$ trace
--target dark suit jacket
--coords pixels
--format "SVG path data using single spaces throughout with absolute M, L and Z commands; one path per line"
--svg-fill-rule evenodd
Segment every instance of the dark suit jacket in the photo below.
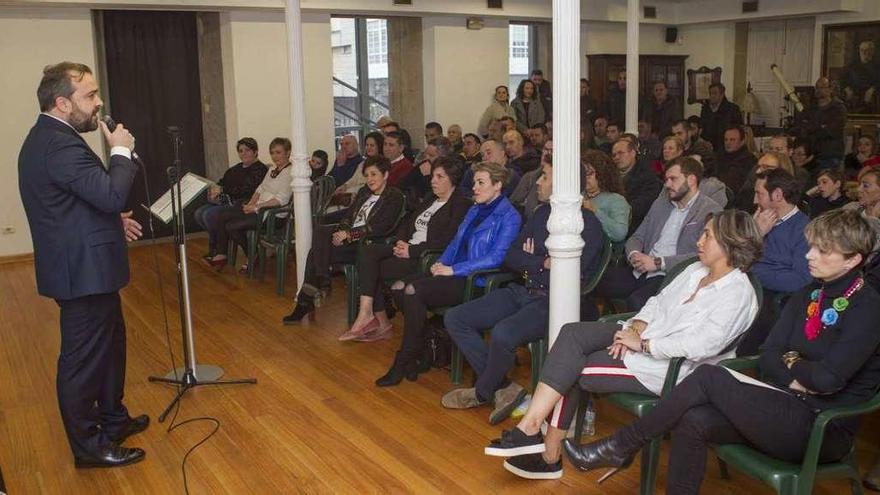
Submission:
M 426 241 L 417 245 L 410 245 L 409 250 L 410 259 L 418 259 L 426 249 L 435 249 L 440 250 L 445 249 L 455 235 L 460 224 L 473 202 L 461 194 L 456 189 L 445 204 L 432 215 L 428 224 Z M 395 235 L 396 240 L 409 241 L 415 231 L 415 220 L 434 203 L 437 197 L 432 194 L 421 203 L 420 207 L 410 213 L 401 223 Z
M 353 200 L 351 205 L 346 211 L 345 217 L 340 223 L 340 228 L 349 232 L 352 242 L 365 237 L 372 239 L 383 238 L 389 236 L 397 225 L 404 207 L 404 196 L 397 188 L 387 186 L 384 190 L 376 203 L 371 209 L 367 217 L 366 225 L 355 228 L 352 227 L 356 216 L 361 207 L 373 193 L 366 184 L 358 192 Z
M 662 189 L 662 185 L 656 174 L 652 171 L 647 161 L 639 160 L 627 174 L 623 179 L 626 200 L 631 204 L 631 209 L 630 232 L 633 232 L 641 223 L 656 198 Z
M 32 235 L 38 292 L 42 295 L 63 300 L 118 291 L 128 283 L 129 273 L 126 243 L 120 217 L 127 200 L 137 169 L 130 159 L 120 155 L 111 156 L 109 169 L 105 169 L 100 159 L 76 131 L 66 124 L 46 115 L 40 115 L 24 142 L 19 157 L 19 188 Z

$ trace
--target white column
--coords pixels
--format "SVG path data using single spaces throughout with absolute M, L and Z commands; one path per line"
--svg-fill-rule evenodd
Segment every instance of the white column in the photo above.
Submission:
M 634 134 L 638 134 L 638 102 L 639 96 L 638 92 L 639 82 L 639 21 L 640 17 L 639 4 L 639 0 L 628 0 L 627 21 L 627 57 L 626 61 L 627 75 L 626 98 L 626 131 Z
M 301 287 L 303 283 L 306 260 L 311 247 L 312 231 L 310 192 L 312 185 L 310 178 L 311 172 L 308 163 L 309 157 L 306 146 L 304 80 L 302 34 L 302 22 L 300 0 L 286 0 L 285 12 L 288 47 L 288 56 L 290 103 L 290 111 L 292 127 L 292 147 L 293 177 L 292 182 L 295 219 L 295 245 L 297 280 L 297 287 Z
M 580 210 L 581 204 L 579 146 L 580 135 L 579 58 L 580 32 L 580 0 L 553 0 L 553 113 L 554 117 L 553 192 L 550 200 L 552 209 L 548 224 L 549 237 L 546 243 L 551 259 L 550 282 L 549 344 L 551 347 L 564 323 L 578 321 L 580 314 L 580 256 L 584 243 L 581 237 L 583 222 Z

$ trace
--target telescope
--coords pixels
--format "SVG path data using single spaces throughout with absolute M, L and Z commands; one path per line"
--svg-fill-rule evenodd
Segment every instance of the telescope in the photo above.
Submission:
M 779 67 L 775 63 L 770 65 L 770 69 L 784 91 L 785 93 L 785 98 L 794 104 L 797 111 L 801 113 L 804 109 L 804 105 L 800 100 L 794 88 L 786 79 Z

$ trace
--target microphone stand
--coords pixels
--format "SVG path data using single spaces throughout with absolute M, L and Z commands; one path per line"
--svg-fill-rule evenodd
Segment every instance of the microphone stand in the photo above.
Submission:
M 179 127 L 168 127 L 174 155 L 173 165 L 166 170 L 172 190 L 171 199 L 173 232 L 176 249 L 178 297 L 184 360 L 184 366 L 171 371 L 163 377 L 151 376 L 147 379 L 151 382 L 170 383 L 178 386 L 177 394 L 158 417 L 159 423 L 163 422 L 171 410 L 182 398 L 187 391 L 198 386 L 209 385 L 256 384 L 256 379 L 252 378 L 222 381 L 218 380 L 224 373 L 221 367 L 210 365 L 202 365 L 196 363 L 191 310 L 184 221 L 181 188 L 182 171 L 180 153 L 181 136 Z

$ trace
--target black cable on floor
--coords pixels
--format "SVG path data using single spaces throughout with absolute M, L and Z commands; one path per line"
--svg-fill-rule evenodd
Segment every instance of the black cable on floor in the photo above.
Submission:
M 147 223 L 151 238 L 150 247 L 158 280 L 159 290 L 167 347 L 172 368 L 176 380 L 180 380 L 177 371 L 176 361 L 173 353 L 165 297 L 163 288 L 164 284 L 157 251 L 157 245 L 153 222 L 153 216 L 149 208 L 152 204 L 151 196 L 145 167 L 142 161 L 136 160 L 142 170 L 144 178 L 144 184 L 147 206 Z M 175 410 L 166 432 L 170 433 L 184 425 L 200 421 L 207 421 L 213 423 L 214 427 L 211 432 L 187 450 L 181 462 L 181 468 L 185 493 L 189 495 L 186 467 L 186 463 L 190 455 L 199 447 L 206 442 L 219 430 L 221 423 L 217 418 L 207 416 L 191 418 L 175 424 L 181 405 L 181 401 L 177 401 Z M 178 383 L 175 387 L 178 394 L 181 387 Z

